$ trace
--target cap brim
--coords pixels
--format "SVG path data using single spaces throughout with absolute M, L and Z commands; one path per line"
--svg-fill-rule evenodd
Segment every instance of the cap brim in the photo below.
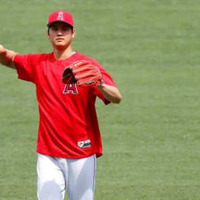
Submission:
M 47 27 L 49 27 L 58 22 L 61 22 L 66 24 L 73 28 L 74 27 L 70 24 L 64 21 L 60 20 L 56 20 L 56 21 L 51 22 L 47 24 Z

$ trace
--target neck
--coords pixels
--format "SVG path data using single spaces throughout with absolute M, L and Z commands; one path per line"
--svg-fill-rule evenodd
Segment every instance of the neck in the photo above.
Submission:
M 72 50 L 71 46 L 65 49 L 60 49 L 54 48 L 53 50 L 54 56 L 56 60 L 63 60 L 69 58 L 72 54 Z

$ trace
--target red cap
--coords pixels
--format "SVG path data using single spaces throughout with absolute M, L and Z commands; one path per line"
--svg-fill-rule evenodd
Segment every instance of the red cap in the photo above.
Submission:
M 72 14 L 64 10 L 60 10 L 53 12 L 49 15 L 48 22 L 47 26 L 49 27 L 50 26 L 54 23 L 57 22 L 63 22 L 68 24 L 73 27 L 74 27 L 74 22 Z

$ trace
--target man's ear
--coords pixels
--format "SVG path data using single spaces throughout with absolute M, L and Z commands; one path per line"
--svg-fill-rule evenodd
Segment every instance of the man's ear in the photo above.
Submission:
M 76 34 L 76 30 L 74 29 L 73 28 L 72 38 L 74 38 Z
M 47 37 L 49 40 L 49 29 L 48 27 L 47 33 Z

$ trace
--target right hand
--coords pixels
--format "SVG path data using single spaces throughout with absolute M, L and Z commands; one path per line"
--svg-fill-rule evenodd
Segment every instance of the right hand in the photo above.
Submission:
M 14 57 L 16 54 L 17 53 L 11 50 L 9 50 L 3 47 L 4 46 L 0 44 L 0 63 L 8 67 L 15 68 L 12 61 Z
M 3 45 L 0 44 L 0 54 L 4 53 L 5 51 L 5 47 L 4 49 Z

